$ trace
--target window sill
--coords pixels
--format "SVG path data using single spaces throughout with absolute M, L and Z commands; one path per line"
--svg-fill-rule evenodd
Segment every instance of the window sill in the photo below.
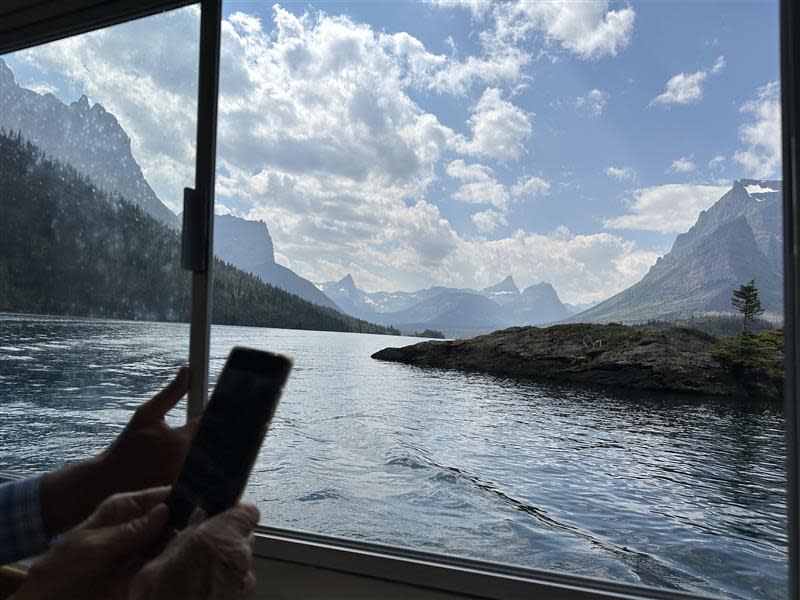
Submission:
M 259 582 L 256 598 L 313 597 L 384 598 L 399 597 L 432 598 L 554 598 L 574 600 L 586 600 L 592 598 L 659 599 L 685 599 L 701 597 L 693 594 L 496 564 L 362 542 L 346 540 L 295 531 L 261 527 L 256 533 L 254 547 L 255 566 Z

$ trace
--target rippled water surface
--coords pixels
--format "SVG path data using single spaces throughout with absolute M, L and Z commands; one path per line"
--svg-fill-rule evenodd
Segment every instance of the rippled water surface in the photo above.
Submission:
M 735 597 L 778 598 L 786 597 L 786 538 L 783 415 L 779 405 L 562 387 L 481 375 L 423 370 L 369 359 L 376 349 L 417 340 L 369 335 L 214 326 L 212 342 L 212 374 L 215 378 L 231 346 L 238 344 L 284 352 L 295 358 L 295 369 L 251 479 L 247 495 L 261 506 L 263 523 L 526 566 Z M 187 357 L 188 326 L 180 324 L 104 321 L 0 315 L 0 468 L 36 472 L 96 453 L 118 433 L 136 406 L 162 386 Z

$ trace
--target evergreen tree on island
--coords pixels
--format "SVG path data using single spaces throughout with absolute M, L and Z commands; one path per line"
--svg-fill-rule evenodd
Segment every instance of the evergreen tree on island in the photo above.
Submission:
M 734 290 L 731 300 L 732 306 L 742 314 L 744 331 L 748 331 L 748 322 L 752 322 L 759 316 L 764 313 L 764 309 L 762 308 L 757 288 L 754 280 L 750 280 L 749 282 L 740 286 L 738 290 Z

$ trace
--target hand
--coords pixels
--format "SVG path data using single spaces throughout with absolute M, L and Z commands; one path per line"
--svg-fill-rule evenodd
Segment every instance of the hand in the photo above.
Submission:
M 84 600 L 126 598 L 131 579 L 162 541 L 167 523 L 168 511 L 164 501 L 169 491 L 168 486 L 139 492 L 115 495 L 103 502 L 87 520 L 61 538 L 52 549 L 34 563 L 21 587 L 14 596 L 15 600 L 39 600 L 53 598 L 72 598 Z
M 173 484 L 184 461 L 197 425 L 199 418 L 179 427 L 170 427 L 165 420 L 165 416 L 189 390 L 190 377 L 188 367 L 180 369 L 174 380 L 164 389 L 138 408 L 125 428 L 111 445 L 99 457 L 113 492 L 143 489 L 155 486 Z
M 163 551 L 140 570 L 130 583 L 130 600 L 189 598 L 199 600 L 247 598 L 255 586 L 255 576 L 252 569 L 252 553 L 250 537 L 259 520 L 259 510 L 249 502 L 240 504 L 195 526 L 191 526 L 177 534 Z
M 42 515 L 47 533 L 52 536 L 67 530 L 86 518 L 102 500 L 114 493 L 173 483 L 183 463 L 199 419 L 179 427 L 170 427 L 163 418 L 189 389 L 189 370 L 183 367 L 167 387 L 137 409 L 130 421 L 114 442 L 102 453 L 94 458 L 47 474 L 42 478 L 41 491 Z M 64 502 L 64 498 L 70 498 L 70 502 Z

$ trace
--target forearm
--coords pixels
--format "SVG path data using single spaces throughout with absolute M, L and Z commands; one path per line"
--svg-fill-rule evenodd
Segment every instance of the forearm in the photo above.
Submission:
M 113 487 L 108 477 L 101 457 L 97 457 L 45 474 L 41 482 L 41 508 L 44 525 L 49 536 L 53 537 L 75 526 L 89 516 L 101 501 L 113 492 Z

